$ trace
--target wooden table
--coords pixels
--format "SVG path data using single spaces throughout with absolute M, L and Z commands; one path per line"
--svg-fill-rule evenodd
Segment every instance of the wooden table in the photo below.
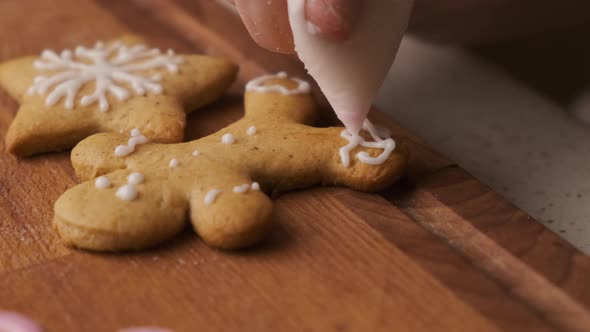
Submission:
M 65 248 L 50 227 L 53 202 L 62 192 L 76 183 L 67 153 L 45 155 L 22 160 L 0 152 L 0 309 L 20 311 L 41 322 L 49 332 L 113 331 L 131 325 L 156 325 L 182 331 L 547 331 L 590 331 L 590 259 L 396 124 L 376 112 L 375 117 L 408 141 L 413 154 L 408 175 L 398 184 L 378 196 L 336 188 L 320 188 L 283 194 L 275 200 L 276 224 L 267 242 L 256 250 L 232 253 L 208 249 L 189 229 L 173 241 L 147 252 L 115 255 L 91 253 Z M 62 48 L 116 37 L 129 31 L 145 36 L 154 46 L 223 55 L 242 65 L 238 81 L 224 100 L 190 116 L 187 138 L 202 137 L 238 119 L 242 115 L 241 97 L 244 81 L 263 72 L 285 70 L 303 76 L 302 67 L 291 57 L 274 55 L 255 46 L 230 10 L 210 0 L 154 1 L 30 0 L 0 1 L 0 60 L 38 53 L 44 48 Z M 17 103 L 0 90 L 0 136 L 4 136 L 17 108 Z

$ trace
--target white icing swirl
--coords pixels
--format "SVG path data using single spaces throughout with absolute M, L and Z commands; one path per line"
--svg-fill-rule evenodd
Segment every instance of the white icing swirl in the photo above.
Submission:
M 73 51 L 66 49 L 59 54 L 51 50 L 44 50 L 39 59 L 32 64 L 36 70 L 48 70 L 54 73 L 49 76 L 38 76 L 34 78 L 33 84 L 27 91 L 29 95 L 42 95 L 47 94 L 45 101 L 47 107 L 55 105 L 60 99 L 64 98 L 64 106 L 68 109 L 72 109 L 79 92 L 84 85 L 90 82 L 96 83 L 94 93 L 80 97 L 80 106 L 87 106 L 94 103 L 98 103 L 100 111 L 105 112 L 110 108 L 107 95 L 111 95 L 118 100 L 123 101 L 129 98 L 131 94 L 128 89 L 120 84 L 128 85 L 136 95 L 143 95 L 148 91 L 155 94 L 161 94 L 164 90 L 158 82 L 161 78 L 161 74 L 155 74 L 148 78 L 137 72 L 158 69 L 166 69 L 172 73 L 178 73 L 178 65 L 182 63 L 183 59 L 175 55 L 170 49 L 167 54 L 162 54 L 159 49 L 149 49 L 143 44 L 128 46 L 120 42 L 115 42 L 107 46 L 101 42 L 97 42 L 93 48 L 79 46 Z
M 149 140 L 144 136 L 141 133 L 138 128 L 134 128 L 131 132 L 130 136 L 131 136 L 126 145 L 118 145 L 115 149 L 114 154 L 119 157 L 127 156 L 135 151 L 135 147 L 138 145 L 147 143 Z
M 371 135 L 374 141 L 375 142 L 367 142 L 364 138 L 359 135 L 353 135 L 344 130 L 341 134 L 341 136 L 350 142 L 340 149 L 340 156 L 342 164 L 346 167 L 350 167 L 350 152 L 354 149 L 359 146 L 378 149 L 383 149 L 383 151 L 378 157 L 371 157 L 367 152 L 363 151 L 356 154 L 356 158 L 363 163 L 373 165 L 381 164 L 387 160 L 394 149 L 395 149 L 396 145 L 395 141 L 391 138 L 382 139 L 377 131 L 370 121 L 366 119 L 363 125 L 363 129 L 368 131 Z
M 111 185 L 110 181 L 109 180 L 106 176 L 101 176 L 95 179 L 95 187 L 99 189 L 105 189 L 110 187 Z
M 285 95 L 305 94 L 310 93 L 311 87 L 309 83 L 300 79 L 296 78 L 288 78 L 298 83 L 297 87 L 293 89 L 290 89 L 279 84 L 276 84 L 265 86 L 264 83 L 269 80 L 278 78 L 281 79 L 285 79 L 289 76 L 284 72 L 280 72 L 275 75 L 263 75 L 256 78 L 250 81 L 246 85 L 246 91 L 249 91 L 261 93 L 265 93 L 276 92 Z
M 235 141 L 235 139 L 233 135 L 229 133 L 227 133 L 223 135 L 221 139 L 221 143 L 226 144 L 233 144 Z
M 257 132 L 257 128 L 254 126 L 250 126 L 247 130 L 247 132 L 246 130 L 247 135 L 252 136 L 256 134 Z
M 222 191 L 221 189 L 210 189 L 206 194 L 204 198 L 204 201 L 205 205 L 209 206 L 209 205 L 213 204 L 216 198 Z

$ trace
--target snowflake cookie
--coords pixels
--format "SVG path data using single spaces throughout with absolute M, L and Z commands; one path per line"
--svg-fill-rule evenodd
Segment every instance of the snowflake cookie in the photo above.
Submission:
M 164 51 L 144 45 L 139 37 L 125 36 L 107 43 L 97 42 L 91 47 L 79 46 L 72 50 L 66 49 L 60 52 L 45 50 L 38 57 L 28 56 L 0 64 L 0 86 L 20 103 L 20 108 L 6 135 L 6 145 L 9 152 L 21 156 L 70 148 L 85 137 L 100 132 L 127 132 L 136 127 L 140 129 L 148 139 L 158 142 L 174 143 L 182 140 L 184 131 L 186 114 L 217 99 L 233 81 L 238 68 L 227 60 L 201 55 L 177 55 L 172 50 Z
M 80 248 L 103 251 L 137 250 L 155 245 L 174 236 L 184 228 L 188 215 L 195 230 L 206 243 L 217 248 L 232 249 L 251 245 L 263 238 L 271 223 L 272 202 L 265 192 L 277 192 L 317 185 L 337 185 L 364 191 L 374 191 L 382 189 L 393 183 L 402 173 L 407 161 L 407 151 L 404 144 L 378 146 L 361 144 L 351 149 L 348 137 L 341 136 L 342 127 L 320 128 L 310 126 L 318 114 L 314 101 L 307 89 L 300 89 L 300 82 L 282 76 L 266 80 L 258 85 L 269 89 L 251 89 L 245 93 L 245 117 L 210 136 L 189 142 L 176 144 L 162 144 L 148 143 L 137 145 L 131 154 L 116 155 L 117 147 L 128 145 L 128 140 L 141 136 L 141 132 L 135 131 L 130 135 L 107 133 L 94 135 L 80 142 L 72 151 L 72 162 L 77 175 L 84 182 L 66 191 L 55 203 L 53 226 L 65 242 Z M 346 146 L 356 158 L 349 158 L 347 166 L 343 162 L 340 149 Z M 370 139 L 370 135 L 365 135 L 360 143 Z M 283 89 L 272 88 L 279 84 Z

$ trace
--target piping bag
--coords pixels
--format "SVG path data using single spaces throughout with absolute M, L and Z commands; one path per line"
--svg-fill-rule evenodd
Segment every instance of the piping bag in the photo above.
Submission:
M 392 64 L 399 45 L 399 33 L 407 22 L 396 18 L 401 9 L 397 0 L 363 0 L 363 7 L 358 21 L 349 39 L 343 42 L 331 42 L 314 33 L 314 28 L 305 18 L 305 0 L 288 0 L 289 20 L 294 38 L 296 52 L 310 74 L 316 81 L 337 115 L 351 135 L 358 136 L 375 97 Z

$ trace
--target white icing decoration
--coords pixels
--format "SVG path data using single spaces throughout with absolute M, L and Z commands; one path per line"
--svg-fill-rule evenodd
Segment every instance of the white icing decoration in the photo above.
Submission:
M 98 41 L 93 48 L 79 46 L 73 51 L 67 49 L 58 54 L 51 50 L 44 50 L 41 54 L 40 58 L 33 63 L 34 68 L 40 71 L 47 70 L 54 72 L 47 76 L 38 76 L 34 78 L 33 84 L 27 91 L 29 95 L 47 95 L 45 101 L 47 107 L 55 105 L 60 99 L 64 98 L 64 106 L 68 109 L 72 109 L 80 89 L 89 82 L 95 82 L 95 89 L 93 93 L 81 97 L 79 102 L 81 106 L 87 106 L 94 103 L 98 103 L 100 111 L 104 112 L 109 109 L 108 94 L 121 101 L 128 99 L 131 95 L 129 88 L 137 95 L 143 95 L 148 91 L 155 94 L 163 93 L 163 88 L 158 82 L 161 78 L 161 74 L 156 74 L 148 78 L 138 72 L 165 68 L 172 73 L 178 73 L 178 65 L 182 63 L 183 59 L 169 52 L 164 55 L 158 48 L 148 49 L 144 44 L 128 46 L 119 41 L 108 45 Z
M 258 182 L 253 182 L 251 185 L 251 189 L 256 191 L 260 190 L 260 186 Z
M 132 184 L 126 184 L 126 185 L 119 187 L 117 191 L 116 192 L 116 196 L 122 200 L 126 201 L 130 201 L 135 199 L 136 198 L 137 198 L 138 193 L 134 185 Z
M 135 128 L 130 131 L 130 136 L 133 137 L 140 136 L 142 135 L 141 131 L 137 128 Z
M 247 129 L 246 133 L 251 136 L 255 135 L 257 131 L 257 128 L 255 126 L 251 126 Z
M 374 141 L 375 142 L 367 142 L 364 138 L 359 135 L 353 135 L 344 130 L 341 134 L 341 136 L 350 142 L 340 149 L 340 156 L 342 164 L 346 167 L 349 167 L 350 163 L 350 152 L 355 148 L 359 146 L 370 148 L 383 149 L 383 151 L 378 157 L 371 157 L 367 152 L 363 151 L 356 154 L 357 159 L 363 163 L 373 165 L 381 164 L 387 160 L 394 149 L 395 149 L 396 145 L 395 141 L 391 138 L 382 139 L 378 134 L 377 131 L 370 121 L 366 119 L 363 125 L 363 129 L 368 131 L 371 135 Z
M 195 150 L 191 153 L 193 154 L 191 155 L 196 157 L 200 155 L 200 152 L 197 150 Z
M 169 167 L 173 168 L 178 166 L 179 165 L 179 161 L 176 159 L 174 158 L 169 161 Z
M 132 172 L 127 178 L 128 183 L 131 184 L 136 185 L 141 183 L 144 181 L 144 177 L 141 173 L 137 172 Z
M 109 180 L 106 176 L 101 176 L 97 178 L 96 177 L 95 184 L 96 188 L 101 189 L 105 189 L 110 187 L 111 185 L 110 181 Z
M 130 133 L 131 137 L 128 141 L 127 145 L 118 145 L 115 149 L 114 154 L 119 157 L 126 156 L 134 152 L 137 145 L 148 143 L 148 139 L 142 135 L 139 129 L 135 128 Z
M 223 135 L 221 139 L 221 143 L 226 144 L 233 144 L 235 141 L 235 139 L 233 135 L 229 133 L 227 133 Z
M 297 78 L 289 78 L 298 83 L 297 87 L 293 89 L 288 88 L 278 84 L 276 84 L 265 86 L 264 83 L 269 80 L 278 78 L 283 79 L 287 78 L 287 74 L 284 72 L 280 72 L 275 75 L 263 75 L 256 78 L 250 81 L 246 85 L 246 91 L 251 91 L 261 93 L 277 92 L 285 95 L 306 94 L 310 92 L 311 88 L 310 84 L 307 82 Z
M 236 193 L 243 193 L 247 192 L 250 188 L 250 184 L 241 184 L 243 185 L 235 186 L 233 188 L 233 192 Z
M 213 204 L 216 198 L 222 191 L 223 190 L 217 189 L 211 189 L 213 190 L 209 190 L 206 194 L 204 200 L 205 205 L 209 205 Z

